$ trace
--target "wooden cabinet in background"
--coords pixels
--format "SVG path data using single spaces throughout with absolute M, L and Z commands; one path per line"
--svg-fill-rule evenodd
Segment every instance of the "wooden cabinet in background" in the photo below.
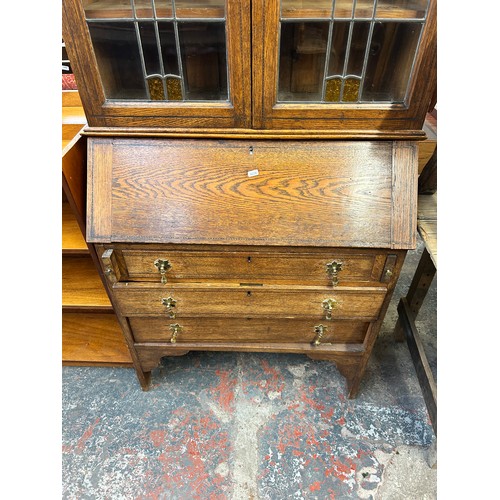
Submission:
M 77 91 L 64 91 L 62 95 L 62 257 L 62 362 L 67 365 L 131 365 L 132 361 L 115 314 L 94 260 L 91 255 L 92 250 L 84 240 L 85 228 L 86 168 L 86 138 L 79 134 L 87 121 Z

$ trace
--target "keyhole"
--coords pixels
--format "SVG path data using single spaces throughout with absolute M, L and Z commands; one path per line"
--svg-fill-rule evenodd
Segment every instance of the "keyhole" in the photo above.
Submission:
M 247 296 L 251 296 L 252 292 L 251 291 L 247 291 Z
M 249 263 L 253 262 L 252 261 L 252 260 L 251 256 L 248 256 L 247 261 Z
M 250 146 L 249 149 L 249 153 L 251 156 L 252 154 L 253 156 L 254 150 L 253 146 Z

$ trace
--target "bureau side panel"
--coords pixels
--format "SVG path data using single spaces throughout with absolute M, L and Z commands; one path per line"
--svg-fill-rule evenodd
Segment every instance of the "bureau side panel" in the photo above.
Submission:
M 415 142 L 401 141 L 394 142 L 392 175 L 393 183 L 392 190 L 393 196 L 392 211 L 392 248 L 399 249 L 411 249 L 416 247 L 417 213 L 418 185 L 418 146 Z
M 88 187 L 87 196 L 87 241 L 92 242 L 110 242 L 112 230 L 112 195 L 113 139 L 90 139 L 88 142 L 88 158 L 89 158 L 87 183 Z

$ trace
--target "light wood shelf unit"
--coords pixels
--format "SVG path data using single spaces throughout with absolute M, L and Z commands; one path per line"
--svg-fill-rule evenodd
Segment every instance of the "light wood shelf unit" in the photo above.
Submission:
M 62 91 L 62 166 L 63 182 L 62 205 L 62 339 L 62 361 L 64 365 L 119 366 L 131 366 L 132 360 L 114 311 L 84 238 L 85 216 L 84 208 L 85 204 L 86 150 L 85 138 L 80 135 L 86 123 L 85 114 L 77 91 Z

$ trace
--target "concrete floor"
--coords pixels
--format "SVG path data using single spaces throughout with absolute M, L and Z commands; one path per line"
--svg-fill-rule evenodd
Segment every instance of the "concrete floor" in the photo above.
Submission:
M 427 454 L 434 437 L 407 346 L 393 342 L 392 330 L 397 318 L 396 306 L 401 296 L 405 295 L 422 249 L 420 240 L 417 250 L 409 253 L 357 399 L 346 400 L 344 380 L 332 363 L 311 360 L 305 356 L 252 353 L 191 353 L 183 357 L 167 359 L 153 374 L 151 391 L 142 392 L 132 369 L 63 367 L 63 431 L 62 467 L 64 499 L 206 499 L 212 500 L 291 499 L 436 499 L 437 469 L 428 467 Z M 436 279 L 430 289 L 417 321 L 432 367 L 436 373 Z

